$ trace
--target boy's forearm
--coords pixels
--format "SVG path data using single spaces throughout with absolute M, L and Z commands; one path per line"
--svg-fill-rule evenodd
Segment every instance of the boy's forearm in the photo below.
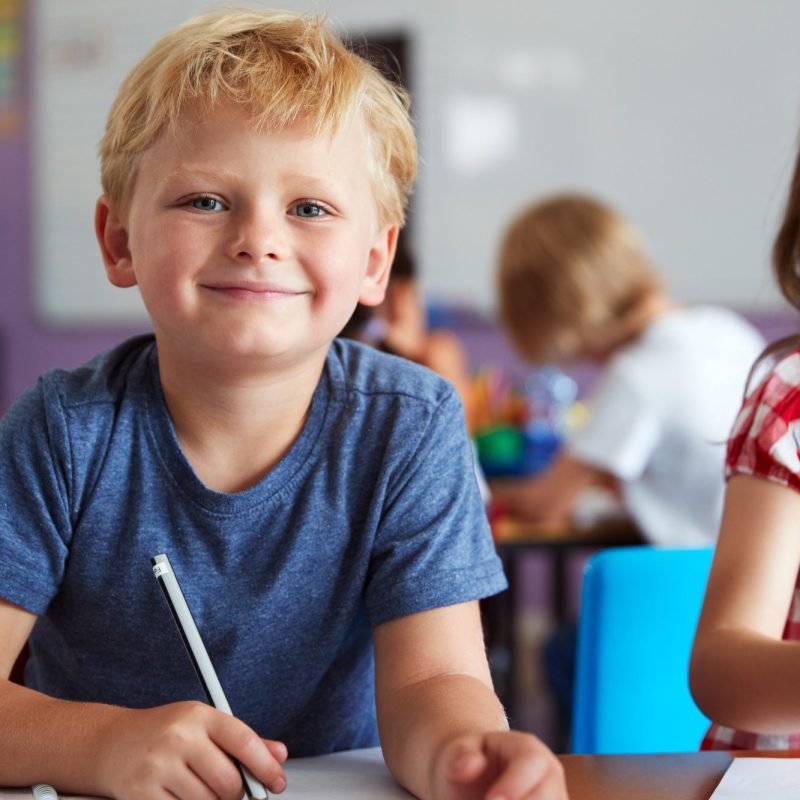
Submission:
M 101 704 L 71 702 L 55 699 L 0 678 L 0 785 L 28 785 L 39 782 L 46 782 L 65 792 L 99 794 L 102 790 L 96 779 L 99 749 L 107 730 L 125 709 Z
M 383 699 L 379 713 L 379 725 L 384 758 L 395 779 L 419 798 L 430 798 L 430 784 L 434 762 L 444 746 L 455 736 L 472 733 L 509 730 L 504 710 L 494 692 L 478 678 L 465 675 L 445 675 L 412 684 Z

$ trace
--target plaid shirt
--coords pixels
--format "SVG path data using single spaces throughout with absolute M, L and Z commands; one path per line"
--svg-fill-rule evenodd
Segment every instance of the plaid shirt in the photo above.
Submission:
M 738 474 L 747 474 L 765 478 L 800 491 L 800 351 L 795 351 L 780 361 L 756 390 L 747 397 L 734 425 L 729 442 L 726 463 L 726 478 Z M 733 750 L 800 749 L 800 731 L 787 735 L 765 735 L 732 729 L 712 723 L 701 744 L 701 750 Z M 782 638 L 786 640 L 800 640 L 800 577 L 799 573 Z

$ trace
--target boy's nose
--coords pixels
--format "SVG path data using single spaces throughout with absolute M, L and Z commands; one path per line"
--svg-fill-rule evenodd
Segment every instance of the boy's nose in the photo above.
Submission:
M 285 256 L 286 248 L 285 237 L 281 230 L 280 221 L 271 215 L 253 213 L 242 217 L 236 221 L 235 227 L 229 245 L 229 254 L 234 260 L 249 263 L 258 263 L 264 260 L 280 260 Z

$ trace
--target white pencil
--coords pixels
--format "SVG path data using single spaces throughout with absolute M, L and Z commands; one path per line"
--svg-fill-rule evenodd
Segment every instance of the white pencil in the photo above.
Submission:
M 159 583 L 199 680 L 210 704 L 219 710 L 233 716 L 231 709 L 205 647 L 179 583 L 166 554 L 160 554 L 151 558 L 153 572 Z M 254 777 L 244 765 L 233 759 L 242 775 L 246 791 L 246 797 L 256 800 L 267 800 L 268 796 L 264 785 Z

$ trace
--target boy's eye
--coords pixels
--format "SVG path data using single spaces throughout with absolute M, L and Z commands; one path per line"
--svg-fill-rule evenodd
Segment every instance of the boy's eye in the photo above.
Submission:
M 304 218 L 314 218 L 323 216 L 328 213 L 325 208 L 319 203 L 312 201 L 304 201 L 295 205 L 292 210 L 296 216 Z
M 221 201 L 215 197 L 208 195 L 203 195 L 191 199 L 189 202 L 191 208 L 202 211 L 220 211 L 225 209 Z

